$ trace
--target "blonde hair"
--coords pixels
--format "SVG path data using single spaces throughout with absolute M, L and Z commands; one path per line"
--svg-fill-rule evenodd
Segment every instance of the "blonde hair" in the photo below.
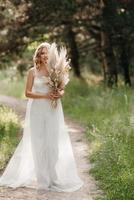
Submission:
M 34 65 L 35 69 L 39 71 L 40 69 L 41 62 L 40 57 L 41 54 L 43 49 L 46 48 L 49 53 L 50 46 L 52 45 L 48 44 L 50 43 L 44 42 L 40 44 L 35 51 L 33 58 Z

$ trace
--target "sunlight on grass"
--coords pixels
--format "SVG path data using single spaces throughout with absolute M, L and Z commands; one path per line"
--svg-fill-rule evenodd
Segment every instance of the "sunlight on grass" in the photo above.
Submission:
M 15 149 L 16 146 L 19 140 L 19 137 L 18 139 L 17 135 L 19 132 L 21 126 L 17 116 L 16 115 L 12 110 L 12 109 L 5 106 L 0 106 L 0 169 L 2 169 L 5 165 L 9 158 L 12 154 Z
M 77 79 L 73 78 L 70 83 L 66 89 L 65 97 L 64 95 L 63 100 L 63 104 L 65 113 L 71 117 L 76 119 L 85 124 L 86 130 L 86 137 L 90 144 L 90 151 L 89 160 L 95 164 L 93 169 L 88 172 L 94 174 L 96 180 L 99 180 L 99 187 L 103 190 L 105 195 L 96 199 L 101 200 L 132 200 L 134 196 L 134 155 L 134 122 L 133 118 L 134 112 L 133 102 L 134 102 L 133 88 L 121 87 L 113 89 L 104 88 L 104 87 L 96 85 L 92 86 L 88 86 L 83 82 Z
M 11 70 L 12 71 L 8 70 L 9 71 L 4 70 L 2 71 L 0 71 L 0 94 L 3 95 L 7 95 L 16 97 L 21 98 L 24 96 L 25 81 L 26 80 L 22 77 L 17 73 L 16 74 L 16 69 L 15 71 Z

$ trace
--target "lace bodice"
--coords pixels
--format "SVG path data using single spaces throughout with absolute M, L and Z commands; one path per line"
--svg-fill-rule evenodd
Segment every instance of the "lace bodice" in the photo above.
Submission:
M 50 92 L 50 88 L 47 84 L 48 80 L 48 77 L 43 75 L 35 75 L 34 77 L 34 81 L 32 89 L 32 91 L 36 92 L 47 93 L 49 90 Z

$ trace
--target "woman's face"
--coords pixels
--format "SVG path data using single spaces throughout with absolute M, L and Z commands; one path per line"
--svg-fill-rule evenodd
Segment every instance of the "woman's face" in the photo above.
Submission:
M 42 48 L 42 50 L 40 54 L 40 58 L 42 63 L 46 64 L 48 59 L 48 52 L 47 48 Z

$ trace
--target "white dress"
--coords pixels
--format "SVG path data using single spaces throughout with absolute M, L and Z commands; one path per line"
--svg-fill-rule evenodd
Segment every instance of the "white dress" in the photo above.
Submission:
M 0 178 L 0 186 L 5 186 L 14 188 L 21 187 L 28 187 L 32 188 L 50 190 L 60 192 L 72 192 L 77 190 L 82 187 L 84 183 L 78 175 L 77 168 L 69 135 L 67 127 L 64 121 L 64 116 L 61 101 L 62 100 L 58 99 L 58 103 L 56 109 L 51 107 L 50 100 L 46 99 L 33 99 L 29 98 L 27 103 L 26 114 L 24 123 L 23 136 L 18 145 L 14 153 L 8 163 L 4 172 Z M 46 83 L 48 77 L 44 76 L 39 76 L 36 74 L 34 78 L 34 81 L 32 89 L 33 92 L 47 93 L 50 89 Z

